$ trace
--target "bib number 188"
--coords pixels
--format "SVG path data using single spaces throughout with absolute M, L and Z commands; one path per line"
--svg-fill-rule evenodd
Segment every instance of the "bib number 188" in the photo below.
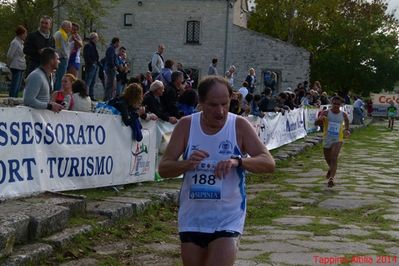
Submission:
M 210 175 L 202 174 L 194 174 L 196 175 L 192 176 L 193 180 L 193 184 L 208 185 L 214 185 L 216 182 L 215 177 L 216 179 L 215 175 L 211 174 Z

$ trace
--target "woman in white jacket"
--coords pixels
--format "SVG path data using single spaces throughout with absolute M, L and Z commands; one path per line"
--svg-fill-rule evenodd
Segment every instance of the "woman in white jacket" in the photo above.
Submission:
M 18 97 L 18 93 L 20 89 L 23 77 L 23 73 L 26 68 L 26 63 L 25 56 L 23 52 L 24 45 L 24 41 L 27 36 L 27 32 L 26 28 L 21 25 L 19 25 L 16 30 L 16 37 L 11 41 L 9 49 L 7 53 L 7 63 L 12 73 L 12 77 L 9 94 L 10 97 Z

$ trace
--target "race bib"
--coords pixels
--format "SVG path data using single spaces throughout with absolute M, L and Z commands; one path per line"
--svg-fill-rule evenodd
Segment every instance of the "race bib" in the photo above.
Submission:
M 209 160 L 203 160 L 197 167 L 195 171 L 191 172 L 193 173 L 190 177 L 190 193 L 189 195 L 190 199 L 201 200 L 221 200 L 222 180 L 215 176 L 215 170 L 217 162 Z
M 328 125 L 328 131 L 327 129 L 328 135 L 333 136 L 337 136 L 339 135 L 339 131 L 341 126 L 341 123 L 333 122 L 329 122 Z

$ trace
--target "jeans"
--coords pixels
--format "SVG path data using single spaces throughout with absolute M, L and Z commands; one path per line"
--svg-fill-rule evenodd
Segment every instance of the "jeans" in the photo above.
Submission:
M 97 68 L 99 67 L 95 64 L 91 65 L 86 65 L 85 72 L 85 82 L 87 86 L 89 89 L 89 94 L 90 98 L 94 99 L 94 87 L 96 80 Z
M 59 58 L 60 62 L 57 69 L 56 74 L 56 79 L 55 83 L 54 88 L 55 91 L 59 91 L 61 89 L 62 85 L 62 79 L 65 74 L 67 70 L 68 61 L 67 58 Z
M 113 98 L 114 91 L 115 89 L 116 71 L 113 69 L 109 69 L 105 71 L 106 76 L 105 79 L 105 88 L 104 97 L 104 101 L 108 101 Z
M 11 68 L 12 77 L 10 86 L 9 95 L 11 97 L 18 97 L 18 93 L 20 89 L 22 81 L 23 75 L 24 70 L 15 69 Z

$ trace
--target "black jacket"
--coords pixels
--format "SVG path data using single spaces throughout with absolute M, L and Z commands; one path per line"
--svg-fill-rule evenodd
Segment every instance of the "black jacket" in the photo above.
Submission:
M 27 56 L 28 59 L 39 64 L 40 62 L 40 57 L 39 50 L 48 47 L 55 48 L 55 41 L 52 35 L 47 39 L 38 31 L 28 34 L 28 35 L 26 40 L 24 44 L 24 48 L 23 51 Z
M 171 116 L 178 118 L 182 117 L 181 116 L 178 109 L 177 105 L 178 101 L 178 92 L 176 87 L 172 84 L 167 84 L 169 85 L 165 86 L 165 90 L 162 96 L 160 97 L 161 103 L 163 110 Z
M 165 112 L 164 112 L 161 104 L 151 91 L 150 91 L 144 95 L 143 104 L 146 108 L 146 111 L 153 113 L 162 120 L 168 122 L 169 122 L 169 115 Z
M 83 49 L 83 55 L 85 63 L 88 66 L 90 66 L 97 63 L 99 60 L 99 56 L 98 51 L 94 42 L 91 41 L 85 45 Z

